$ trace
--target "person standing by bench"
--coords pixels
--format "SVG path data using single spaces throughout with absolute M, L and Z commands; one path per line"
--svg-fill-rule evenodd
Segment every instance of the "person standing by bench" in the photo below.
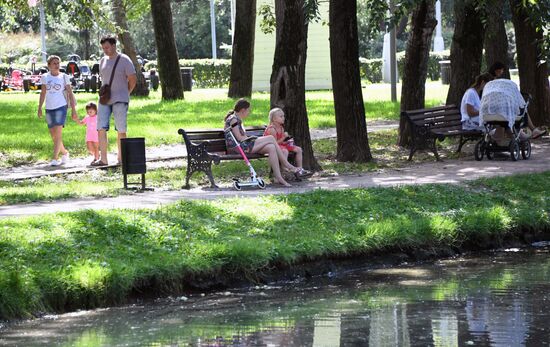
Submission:
M 480 96 L 486 83 L 490 82 L 495 78 L 489 73 L 485 73 L 477 76 L 473 85 L 468 89 L 466 91 L 462 99 L 460 108 L 461 114 L 462 128 L 465 130 L 483 130 L 484 128 L 482 124 L 480 124 L 479 117 L 479 112 L 481 105 L 481 98 Z
M 242 120 L 249 116 L 251 104 L 245 99 L 239 99 L 235 104 L 233 109 L 226 115 L 224 129 L 231 129 L 231 131 L 245 153 L 254 153 L 269 154 L 269 164 L 273 172 L 274 179 L 274 183 L 289 187 L 291 186 L 283 177 L 281 173 L 281 166 L 292 172 L 298 177 L 302 177 L 312 175 L 309 171 L 298 168 L 289 163 L 273 136 L 263 136 L 256 138 L 247 137 L 246 133 L 242 125 Z M 239 153 L 237 147 L 238 144 L 234 142 L 230 135 L 226 132 L 225 139 L 228 153 Z

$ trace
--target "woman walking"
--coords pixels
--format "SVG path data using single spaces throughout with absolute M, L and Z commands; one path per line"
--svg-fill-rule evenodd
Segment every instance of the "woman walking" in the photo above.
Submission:
M 41 76 L 41 90 L 38 108 L 38 118 L 42 118 L 43 115 L 42 108 L 45 101 L 46 120 L 53 143 L 53 154 L 50 166 L 58 166 L 66 163 L 69 158 L 69 154 L 64 145 L 62 139 L 62 131 L 65 124 L 68 106 L 72 108 L 72 116 L 73 120 L 78 119 L 74 98 L 69 77 L 65 74 L 60 72 L 60 57 L 53 55 L 47 58 L 49 72 Z

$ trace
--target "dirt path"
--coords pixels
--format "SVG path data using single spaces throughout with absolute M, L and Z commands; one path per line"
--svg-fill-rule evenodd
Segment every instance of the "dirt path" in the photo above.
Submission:
M 384 170 L 356 175 L 343 175 L 327 177 L 315 176 L 308 180 L 294 183 L 294 187 L 288 188 L 268 185 L 267 189 L 263 190 L 235 191 L 229 186 L 224 186 L 219 189 L 205 188 L 196 188 L 189 190 L 167 191 L 149 191 L 110 198 L 100 199 L 94 198 L 74 199 L 62 201 L 4 206 L 0 206 L 0 218 L 59 212 L 77 211 L 83 209 L 101 209 L 124 208 L 134 209 L 145 208 L 153 208 L 175 202 L 181 199 L 214 199 L 234 197 L 253 197 L 262 195 L 300 193 L 318 189 L 326 189 L 330 190 L 351 188 L 399 186 L 403 185 L 436 183 L 455 184 L 483 177 L 490 177 L 524 173 L 533 173 L 550 171 L 550 141 L 546 139 L 534 141 L 531 159 L 514 162 L 504 156 L 498 156 L 493 160 L 476 161 L 472 159 L 448 160 L 441 162 L 426 162 L 415 164 L 399 169 Z

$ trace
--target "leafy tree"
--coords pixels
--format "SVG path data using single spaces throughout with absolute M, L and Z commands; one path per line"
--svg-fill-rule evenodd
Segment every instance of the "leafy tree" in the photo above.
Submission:
M 428 66 L 428 59 L 431 46 L 433 31 L 437 23 L 435 16 L 435 0 L 420 0 L 412 11 L 411 30 L 406 52 L 401 99 L 401 111 L 424 108 L 425 94 L 425 88 Z M 398 142 L 400 146 L 408 146 L 410 143 L 410 131 L 408 121 L 402 117 L 400 121 Z
M 172 22 L 172 13 L 170 5 L 170 0 L 151 0 L 151 10 L 153 21 L 158 57 L 158 66 L 162 92 L 162 99 L 167 100 L 181 99 L 184 97 L 183 92 L 183 87 L 178 58 L 178 53 L 176 47 Z
M 478 7 L 478 0 L 455 0 L 455 26 L 451 50 L 451 75 L 450 86 L 447 97 L 446 103 L 459 105 L 464 93 L 474 80 L 476 76 L 480 73 L 481 67 L 483 44 L 483 40 L 485 29 L 482 21 L 483 15 L 482 8 Z
M 543 22 L 535 14 L 544 9 L 550 10 L 550 5 L 540 5 L 536 3 L 530 3 L 525 4 L 520 0 L 510 0 L 510 5 L 512 9 L 512 18 L 516 35 L 516 47 L 521 91 L 533 95 L 533 100 L 529 107 L 530 116 L 534 124 L 539 125 L 550 125 L 550 98 L 548 86 L 548 68 L 543 51 L 545 44 L 542 28 L 548 29 L 548 23 Z M 550 16 L 550 11 L 545 13 Z
M 510 67 L 510 62 L 508 56 L 508 38 L 506 33 L 504 17 L 504 10 L 505 0 L 487 0 L 485 7 L 487 15 L 486 16 L 486 28 L 484 42 L 486 64 L 488 68 L 496 62 L 501 62 Z M 508 69 L 505 69 L 506 78 L 510 77 Z
M 122 0 L 112 0 L 113 17 L 114 17 L 117 28 L 118 37 L 123 47 L 123 52 L 131 59 L 136 70 L 137 81 L 136 86 L 132 92 L 132 95 L 136 95 L 145 96 L 149 95 L 149 89 L 146 81 L 141 69 L 141 67 L 138 61 L 134 42 L 129 32 L 126 15 L 127 11 L 125 2 Z
M 357 0 L 330 0 L 329 18 L 331 65 L 331 70 L 335 110 L 337 137 L 337 161 L 367 162 L 372 159 L 368 140 L 364 106 L 359 69 L 359 60 L 357 24 Z
M 256 0 L 248 0 L 246 1 L 236 1 L 234 41 L 232 47 L 232 57 L 230 82 L 228 96 L 233 98 L 246 97 L 250 97 L 252 90 L 254 51 L 255 28 L 256 20 Z
M 275 0 L 276 24 L 276 42 L 273 68 L 270 81 L 271 87 L 271 107 L 281 107 L 285 113 L 285 123 L 288 132 L 294 136 L 298 144 L 303 150 L 303 164 L 305 168 L 312 170 L 320 170 L 320 166 L 314 157 L 311 143 L 305 99 L 305 67 L 307 55 L 307 38 L 308 18 L 314 17 L 311 10 L 316 8 L 308 7 L 305 0 Z

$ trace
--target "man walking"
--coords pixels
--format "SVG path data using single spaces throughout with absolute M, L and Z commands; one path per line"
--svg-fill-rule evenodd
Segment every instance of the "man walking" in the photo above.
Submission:
M 98 114 L 97 127 L 99 134 L 99 140 L 100 158 L 91 165 L 94 166 L 103 166 L 108 164 L 107 151 L 108 145 L 107 132 L 110 126 L 110 118 L 112 113 L 117 134 L 118 156 L 118 162 L 121 163 L 121 155 L 120 140 L 127 137 L 127 117 L 130 94 L 136 85 L 137 80 L 134 66 L 131 60 L 127 55 L 117 52 L 116 45 L 117 41 L 115 37 L 109 35 L 101 38 L 100 43 L 105 56 L 100 61 L 100 76 L 103 84 L 110 84 L 110 99 L 104 103 L 98 103 Z

